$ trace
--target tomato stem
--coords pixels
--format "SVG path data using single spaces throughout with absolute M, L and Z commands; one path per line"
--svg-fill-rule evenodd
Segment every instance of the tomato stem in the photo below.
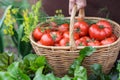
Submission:
M 102 29 L 105 27 L 102 25 L 100 25 L 99 28 Z

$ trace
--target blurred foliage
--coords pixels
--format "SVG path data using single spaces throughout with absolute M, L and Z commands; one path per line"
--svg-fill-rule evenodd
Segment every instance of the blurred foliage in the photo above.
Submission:
M 29 36 L 31 32 L 36 26 L 39 22 L 40 21 L 44 21 L 47 19 L 42 17 L 47 15 L 42 11 L 41 6 L 42 5 L 41 0 L 39 1 L 35 4 L 30 7 L 30 5 L 28 1 L 29 0 L 19 0 L 21 1 L 14 0 L 8 1 L 10 0 L 0 0 L 0 8 L 4 8 L 5 10 L 5 11 L 0 23 L 0 28 L 1 32 L 0 39 L 0 43 L 2 43 L 0 48 L 0 51 L 3 52 L 4 52 L 3 49 L 4 51 L 4 46 L 1 46 L 4 45 L 5 41 L 4 39 L 3 41 L 3 37 L 5 36 L 2 35 L 3 33 L 7 35 L 11 36 L 11 38 L 18 51 L 19 55 L 24 57 L 26 55 L 30 53 L 31 51 L 32 53 L 32 47 L 29 40 Z

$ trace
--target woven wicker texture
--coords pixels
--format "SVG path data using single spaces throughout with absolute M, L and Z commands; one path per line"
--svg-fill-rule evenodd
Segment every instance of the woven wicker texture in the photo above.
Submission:
M 46 46 L 37 44 L 34 40 L 32 36 L 32 34 L 30 35 L 30 39 L 33 49 L 35 50 L 36 54 L 41 55 L 47 56 L 46 57 L 47 59 L 49 64 L 52 66 L 54 73 L 58 76 L 62 76 L 67 73 L 68 70 L 70 65 L 72 64 L 73 60 L 79 56 L 78 52 L 86 46 L 80 46 L 76 47 L 76 50 L 71 50 L 71 47 L 69 46 L 64 47 L 56 46 Z M 84 60 L 82 65 L 86 68 L 87 68 L 88 73 L 90 73 L 90 65 L 95 64 L 93 63 L 98 63 L 102 65 L 103 69 L 102 67 L 104 73 L 108 73 L 111 69 L 113 67 L 114 63 L 116 60 L 119 53 L 120 47 L 120 25 L 115 22 L 111 20 L 108 20 L 108 21 L 112 24 L 113 32 L 118 38 L 114 43 L 107 45 L 99 46 L 95 46 L 96 50 L 91 56 L 85 58 L 85 60 Z M 83 19 L 88 20 L 96 21 L 101 20 L 106 20 L 108 19 L 103 19 L 105 18 L 91 17 L 86 17 Z

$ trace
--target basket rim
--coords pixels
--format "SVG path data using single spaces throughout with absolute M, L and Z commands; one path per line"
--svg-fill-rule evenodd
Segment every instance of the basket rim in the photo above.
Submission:
M 30 38 L 31 43 L 32 43 L 37 46 L 40 47 L 52 49 L 70 49 L 70 46 L 47 46 L 41 45 L 37 43 L 34 41 L 32 36 L 32 32 L 31 31 Z M 106 20 L 110 22 L 111 23 L 115 24 L 115 25 L 119 26 L 120 29 L 120 25 L 114 21 L 112 20 L 99 17 L 85 17 L 85 19 L 93 19 L 102 20 L 100 19 L 105 20 Z M 118 37 L 118 39 L 114 42 L 111 44 L 99 46 L 94 46 L 92 47 L 98 48 L 102 48 L 112 46 L 118 43 L 119 43 L 120 39 L 120 37 Z M 81 49 L 87 46 L 77 46 L 77 49 Z M 66 19 L 69 19 L 71 17 L 66 17 Z M 74 17 L 77 18 L 79 17 Z M 38 25 L 39 25 L 39 24 L 38 23 Z

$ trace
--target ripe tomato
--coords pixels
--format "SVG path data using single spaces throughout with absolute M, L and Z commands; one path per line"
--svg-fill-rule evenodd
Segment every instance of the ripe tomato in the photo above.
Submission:
M 64 32 L 69 30 L 69 25 L 66 23 L 63 24 L 58 27 L 58 29 L 60 32 Z
M 113 33 L 111 36 L 101 41 L 102 46 L 103 45 L 110 44 L 116 41 L 117 39 L 117 38 Z
M 114 34 L 113 33 L 110 37 L 114 39 L 116 41 L 117 40 L 117 36 Z
M 87 45 L 90 46 L 100 46 L 102 44 L 97 40 L 92 40 L 88 42 Z
M 42 35 L 43 35 L 43 33 L 39 27 L 35 28 L 32 34 L 35 40 L 36 41 L 40 40 Z
M 91 40 L 88 36 L 84 36 L 79 39 L 75 41 L 76 45 L 79 46 L 87 46 L 87 43 Z
M 67 38 L 62 38 L 59 43 L 60 46 L 68 46 L 69 44 L 69 39 Z
M 112 28 L 111 24 L 107 21 L 103 20 L 101 20 L 97 23 L 92 25 L 89 29 L 89 33 L 90 37 L 98 40 L 102 40 L 110 36 L 111 36 L 112 32 Z
M 75 32 L 74 32 L 73 36 L 74 34 L 74 39 L 76 40 L 80 38 L 79 33 Z M 63 37 L 68 38 L 69 38 L 69 31 L 67 31 L 63 33 Z
M 53 46 L 54 44 L 54 40 L 53 40 L 51 35 L 48 33 L 44 33 L 46 34 L 43 34 L 40 40 L 40 42 L 42 45 L 49 46 Z
M 61 32 L 56 31 L 52 31 L 51 33 L 50 31 L 50 35 L 51 35 L 53 40 L 54 40 L 55 43 L 58 43 L 62 37 L 63 36 L 59 33 Z
M 76 46 L 87 46 L 87 43 L 84 41 L 80 39 L 77 39 L 75 42 Z
M 50 33 L 52 31 L 49 27 L 48 29 L 44 29 L 44 33 Z
M 89 26 L 86 22 L 82 21 L 80 22 L 76 22 L 74 25 L 74 31 L 79 33 L 81 37 L 82 36 L 86 36 L 88 34 Z
M 86 43 L 90 41 L 91 40 L 90 37 L 86 36 L 84 36 L 79 39 L 86 42 Z
M 39 44 L 41 44 L 40 40 L 36 42 Z

